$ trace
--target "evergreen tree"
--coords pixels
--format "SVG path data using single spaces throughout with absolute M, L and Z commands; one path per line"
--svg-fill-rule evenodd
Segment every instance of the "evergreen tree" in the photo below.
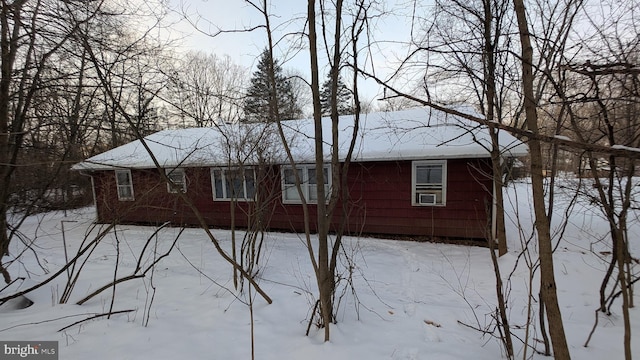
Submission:
M 340 74 L 338 74 L 337 83 L 338 86 L 337 91 L 337 109 L 338 115 L 348 115 L 354 113 L 354 107 L 352 93 L 344 83 Z M 327 79 L 323 84 L 320 95 L 321 107 L 322 116 L 330 116 L 331 112 L 331 73 L 328 74 Z
M 253 73 L 250 86 L 244 104 L 245 122 L 272 122 L 277 120 L 275 108 L 276 102 L 276 98 L 272 93 L 273 88 L 270 81 L 271 65 L 269 51 L 265 50 L 261 55 L 257 66 L 257 70 Z M 283 74 L 283 70 L 275 59 L 273 62 L 273 76 L 276 85 L 277 103 L 280 119 L 298 119 L 302 117 L 302 110 L 298 102 L 298 98 L 293 89 L 291 81 Z

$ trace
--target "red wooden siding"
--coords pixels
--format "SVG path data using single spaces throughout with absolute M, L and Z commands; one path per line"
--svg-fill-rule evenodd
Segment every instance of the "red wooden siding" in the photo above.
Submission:
M 462 160 L 447 160 L 446 206 L 411 206 L 412 161 L 353 163 L 348 174 L 350 200 L 347 207 L 349 214 L 346 218 L 347 231 L 351 233 L 382 234 L 423 237 L 450 238 L 486 238 L 489 230 L 492 195 L 492 182 L 489 176 L 491 167 L 488 159 Z M 119 201 L 117 197 L 114 171 L 102 171 L 94 173 L 98 220 L 102 222 L 116 221 L 134 223 L 162 223 L 168 220 L 175 224 L 199 225 L 192 210 L 181 201 L 178 195 L 168 193 L 166 184 L 162 183 L 156 170 L 132 170 L 135 201 Z M 186 168 L 187 188 L 186 194 L 211 227 L 231 227 L 231 203 L 227 201 L 213 201 L 210 168 Z M 282 204 L 279 171 L 272 167 L 272 175 L 258 181 L 260 189 L 270 189 L 260 194 L 269 199 L 262 211 L 264 221 L 273 230 L 304 231 L 301 205 Z M 247 227 L 256 217 L 248 217 L 247 213 L 254 213 L 257 203 L 251 202 L 238 202 L 235 212 L 235 224 L 239 227 Z M 333 228 L 337 228 L 342 219 L 342 204 L 339 204 L 333 219 Z M 315 230 L 316 208 L 310 204 L 311 229 Z

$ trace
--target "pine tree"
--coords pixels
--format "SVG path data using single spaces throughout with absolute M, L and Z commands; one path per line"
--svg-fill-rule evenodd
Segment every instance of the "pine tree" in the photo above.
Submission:
M 250 86 L 244 104 L 245 122 L 272 122 L 277 120 L 275 108 L 276 103 L 275 98 L 272 93 L 272 87 L 270 79 L 271 67 L 270 54 L 267 48 L 261 55 L 257 66 L 257 70 L 253 73 Z M 282 68 L 275 59 L 273 62 L 273 78 L 275 79 L 277 99 L 278 113 L 280 119 L 299 119 L 302 115 L 302 110 L 299 104 L 297 95 L 294 93 L 292 83 L 283 73 Z
M 340 74 L 338 74 L 337 83 L 338 83 L 337 94 L 337 109 L 338 115 L 348 115 L 354 113 L 354 109 L 352 93 L 344 83 Z M 327 75 L 327 80 L 323 83 L 320 95 L 321 107 L 322 116 L 330 116 L 331 112 L 331 73 Z

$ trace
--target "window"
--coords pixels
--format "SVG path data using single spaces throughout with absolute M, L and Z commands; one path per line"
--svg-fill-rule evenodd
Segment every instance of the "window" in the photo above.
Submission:
M 296 168 L 300 182 L 302 193 L 307 202 L 313 203 L 317 203 L 317 193 L 316 170 L 315 166 L 311 165 L 298 165 Z M 283 167 L 282 176 L 283 202 L 286 203 L 301 203 L 300 195 L 297 189 L 295 174 L 292 167 Z M 329 166 L 323 166 L 324 175 L 325 191 L 327 198 L 330 194 L 331 179 Z
M 130 170 L 115 170 L 118 199 L 121 201 L 134 201 L 134 196 L 132 179 Z
M 214 200 L 231 200 L 231 199 L 248 201 L 254 199 L 256 191 L 255 182 L 255 171 L 251 168 L 246 168 L 244 169 L 212 169 L 211 171 L 213 194 Z
M 413 162 L 412 173 L 412 205 L 417 206 L 441 206 L 446 204 L 446 161 L 417 161 Z
M 185 171 L 181 168 L 176 168 L 172 169 L 165 169 L 165 173 L 170 181 L 167 185 L 167 191 L 170 193 L 176 193 L 181 192 L 186 193 L 187 188 L 186 187 Z

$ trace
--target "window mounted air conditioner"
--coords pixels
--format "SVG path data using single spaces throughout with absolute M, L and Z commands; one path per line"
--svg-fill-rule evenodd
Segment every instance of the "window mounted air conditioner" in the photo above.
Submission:
M 419 194 L 419 204 L 426 205 L 435 205 L 436 203 L 436 195 L 434 194 Z

